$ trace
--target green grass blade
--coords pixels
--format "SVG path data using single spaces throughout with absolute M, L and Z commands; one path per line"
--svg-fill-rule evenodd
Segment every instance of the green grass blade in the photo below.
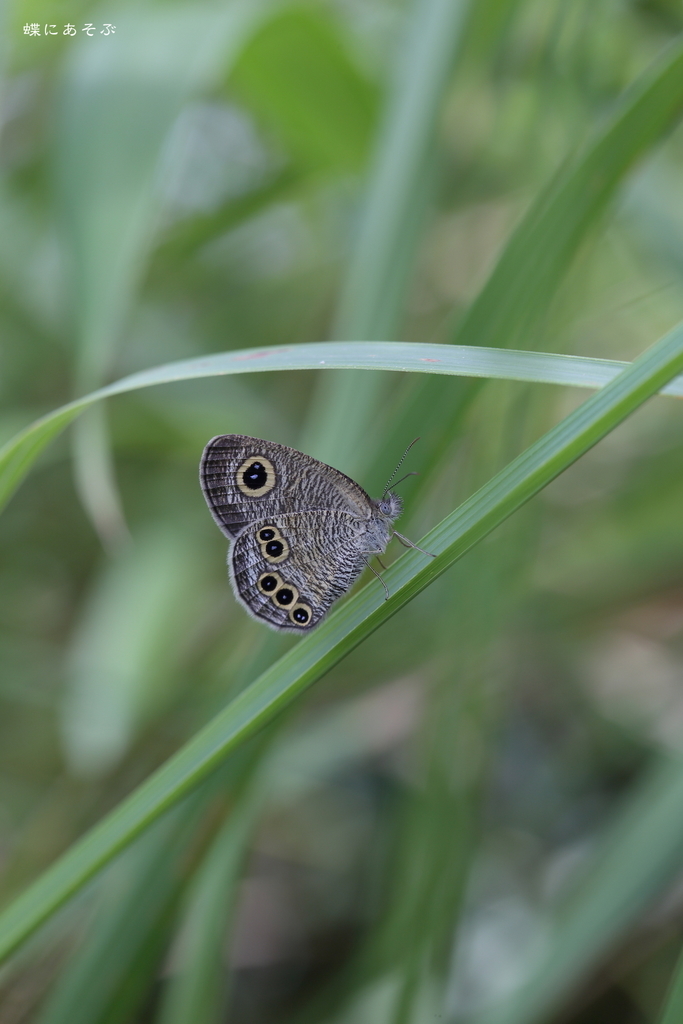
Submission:
M 75 46 L 67 62 L 65 80 L 59 93 L 55 160 L 58 208 L 64 239 L 73 264 L 72 292 L 79 339 L 78 379 L 82 388 L 99 385 L 110 369 L 113 351 L 137 287 L 157 223 L 159 202 L 158 165 L 167 135 L 186 99 L 215 83 L 265 16 L 264 3 L 238 1 L 217 7 L 130 9 L 122 13 L 117 35 L 92 39 L 92 45 Z
M 197 613 L 197 598 L 204 593 L 205 581 L 197 567 L 202 565 L 201 552 L 191 531 L 169 528 L 168 523 L 156 523 L 151 529 L 137 531 L 135 540 L 117 557 L 104 560 L 85 597 L 66 652 L 60 719 L 63 754 L 72 774 L 84 778 L 102 777 L 122 759 L 138 733 L 170 701 L 182 656 L 176 639 Z
M 206 802 L 199 790 L 188 802 L 155 826 L 116 864 L 105 879 L 99 906 L 79 945 L 69 960 L 37 1019 L 38 1024 L 96 1024 L 129 1018 L 150 978 L 157 971 L 170 925 L 169 919 L 183 881 L 182 864 L 200 821 Z
M 467 6 L 465 0 L 413 0 L 411 13 L 406 23 L 402 48 L 394 70 L 393 83 L 362 208 L 359 227 L 332 331 L 335 339 L 354 337 L 372 339 L 395 336 L 405 302 L 406 288 L 428 206 L 432 175 L 430 169 L 437 117 L 452 66 Z M 351 373 L 321 380 L 302 444 L 317 456 L 348 472 L 357 472 L 358 452 L 367 451 L 367 432 L 381 399 L 383 381 Z
M 391 596 L 386 602 L 380 585 L 374 582 L 352 597 L 247 688 L 188 743 L 67 852 L 0 915 L 0 956 L 6 956 L 152 821 L 216 768 L 230 752 L 270 721 L 296 697 L 450 567 L 461 556 L 609 432 L 683 369 L 683 326 L 679 326 L 642 355 L 605 388 L 595 394 L 495 476 L 421 540 L 423 545 L 437 556 L 433 559 L 411 549 L 390 568 L 385 577 Z
M 248 844 L 263 801 L 263 788 L 258 782 L 242 793 L 213 841 L 196 873 L 188 893 L 186 912 L 181 926 L 183 938 L 183 961 L 177 974 L 173 976 L 167 987 L 157 1024 L 193 1024 L 197 1021 L 209 1022 L 221 1020 L 224 1009 L 226 982 L 225 950 L 226 934 L 237 895 L 237 885 L 248 850 Z
M 104 547 L 111 555 L 123 549 L 130 539 L 130 535 L 117 482 L 105 406 L 99 406 L 88 411 L 75 426 L 72 436 L 72 447 L 74 480 L 81 503 Z
M 295 199 L 305 192 L 305 187 L 310 181 L 299 168 L 286 167 L 260 188 L 239 197 L 227 200 L 216 210 L 206 214 L 199 214 L 168 227 L 162 236 L 155 251 L 152 274 L 159 276 L 177 263 L 186 260 L 203 246 L 260 213 L 268 207 L 279 202 Z
M 405 273 L 404 265 L 398 288 L 395 279 L 403 248 L 415 248 L 416 240 L 413 205 L 424 176 L 426 155 L 431 149 L 436 120 L 451 69 L 466 5 L 460 0 L 418 0 L 406 27 L 404 51 L 396 69 L 394 90 L 379 141 L 374 170 L 368 185 L 356 247 L 341 297 L 335 325 L 335 337 L 358 337 L 381 338 L 394 333 L 402 306 L 401 286 Z
M 282 370 L 353 368 L 506 379 L 598 388 L 612 381 L 629 363 L 583 357 L 451 346 L 392 342 L 329 342 L 257 349 L 240 350 L 166 364 L 134 374 L 83 397 L 46 415 L 18 434 L 0 450 L 0 509 L 8 501 L 44 447 L 87 407 L 105 398 L 151 386 L 213 376 Z M 663 394 L 683 397 L 682 378 L 673 381 L 661 390 Z
M 528 332 L 547 307 L 581 242 L 595 225 L 621 180 L 637 159 L 649 150 L 674 124 L 683 110 L 683 41 L 678 41 L 666 49 L 623 95 L 612 117 L 574 160 L 568 161 L 538 198 L 512 235 L 492 273 L 456 330 L 453 341 L 497 347 L 511 346 L 522 333 Z
M 216 81 L 265 14 L 261 2 L 237 0 L 222 10 L 198 5 L 193 9 L 127 9 L 119 24 L 119 33 L 110 37 L 94 36 L 88 45 L 75 45 L 67 60 L 64 81 L 59 89 L 56 115 L 55 152 L 57 217 L 71 269 L 71 300 L 77 340 L 75 392 L 96 387 L 109 377 L 115 351 L 152 243 L 160 205 L 159 164 L 165 142 L 184 101 Z M 129 537 L 115 477 L 104 410 L 99 410 L 82 420 L 74 434 L 75 479 L 80 498 L 104 545 L 114 549 Z
M 535 329 L 551 303 L 582 242 L 596 226 L 619 185 L 634 163 L 652 148 L 675 123 L 683 109 L 683 41 L 675 41 L 650 65 L 622 95 L 612 115 L 572 160 L 568 160 L 539 195 L 508 240 L 489 278 L 457 325 L 452 338 L 454 343 L 505 348 L 514 346 L 522 336 L 533 345 Z M 432 456 L 431 463 L 424 466 L 414 495 L 428 487 L 440 456 L 459 432 L 464 409 L 477 391 L 476 384 L 466 383 L 447 395 L 441 381 L 420 382 L 398 419 L 391 423 L 391 436 L 410 437 L 419 434 L 428 442 Z M 373 466 L 372 477 L 381 477 L 386 468 L 382 465 L 380 472 Z
M 580 893 L 575 893 L 542 960 L 526 985 L 503 1005 L 478 1017 L 477 1024 L 530 1024 L 544 1020 L 566 992 L 587 972 L 597 959 L 680 869 L 683 844 L 683 762 L 679 757 L 654 770 L 628 801 L 626 807 L 605 838 L 589 876 Z M 672 994 L 672 1006 L 683 1005 L 681 986 L 678 982 Z M 679 1023 L 681 1015 L 670 1019 Z
M 679 1024 L 683 1019 L 683 957 L 681 957 L 677 963 L 671 985 L 662 1014 L 659 1024 Z

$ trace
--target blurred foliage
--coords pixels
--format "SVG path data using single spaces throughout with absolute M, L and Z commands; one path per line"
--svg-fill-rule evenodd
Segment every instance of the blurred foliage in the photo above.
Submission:
M 0 1024 L 242 1022 L 417 1024 L 431 1019 L 640 1024 L 660 1020 L 683 938 L 680 853 L 665 828 L 681 819 L 680 766 L 683 726 L 683 564 L 680 406 L 653 399 L 351 654 L 299 703 L 149 830 L 8 962 L 0 979 Z M 7 7 L 3 32 L 0 158 L 0 440 L 84 390 L 156 363 L 237 348 L 337 339 L 460 341 L 630 360 L 683 318 L 683 142 L 678 64 L 642 118 L 616 137 L 610 127 L 683 31 L 683 12 L 674 0 L 320 0 L 316 2 L 112 5 L 37 0 Z M 429 471 L 405 483 L 404 533 L 418 537 L 582 400 L 577 391 L 511 382 L 421 381 L 399 375 L 299 371 L 178 383 L 121 396 L 45 453 L 0 520 L 0 884 L 4 901 L 21 889 L 293 643 L 247 620 L 228 590 L 224 546 L 196 486 L 198 456 L 210 436 L 236 430 L 307 448 L 377 491 L 415 432 L 425 434 L 409 466 Z M 596 914 L 576 969 L 562 967 L 560 942 L 588 905 Z M 537 971 L 549 949 L 559 967 L 540 990 Z M 578 881 L 591 870 L 602 884 L 581 901 Z M 601 144 L 595 178 L 575 176 Z M 666 869 L 646 855 L 670 842 Z

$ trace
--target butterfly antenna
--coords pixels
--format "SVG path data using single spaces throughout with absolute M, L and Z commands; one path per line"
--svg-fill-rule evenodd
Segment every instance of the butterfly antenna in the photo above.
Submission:
M 412 471 L 403 476 L 399 480 L 395 482 L 393 486 L 396 488 L 406 479 L 411 476 L 420 474 L 416 471 Z M 386 495 L 386 490 L 385 493 Z
M 385 488 L 382 498 L 383 499 L 386 495 L 393 480 L 404 461 L 411 448 L 420 440 L 420 437 L 416 437 L 408 446 L 391 476 Z M 406 474 L 410 476 L 415 474 Z

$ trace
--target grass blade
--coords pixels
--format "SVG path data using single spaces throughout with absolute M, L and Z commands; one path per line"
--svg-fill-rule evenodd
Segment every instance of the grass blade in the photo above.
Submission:
M 593 868 L 580 893 L 575 894 L 544 956 L 526 985 L 503 1005 L 477 1017 L 477 1024 L 530 1024 L 543 1020 L 564 994 L 587 972 L 597 959 L 680 869 L 683 844 L 683 762 L 677 758 L 661 765 L 641 784 L 605 838 Z M 683 1005 L 681 986 L 679 982 L 672 994 L 672 1006 Z M 680 1021 L 680 1014 L 670 1020 Z
M 38 1017 L 38 1024 L 96 1024 L 127 1019 L 138 1004 L 148 979 L 157 970 L 168 935 L 173 910 L 183 883 L 182 868 L 207 800 L 199 790 L 186 805 L 181 806 L 147 833 L 114 867 L 106 879 L 99 906 L 81 942 L 71 957 Z
M 683 41 L 677 41 L 665 49 L 622 95 L 612 115 L 574 158 L 568 160 L 538 196 L 509 239 L 488 280 L 457 325 L 452 336 L 453 343 L 505 348 L 513 346 L 523 336 L 533 344 L 536 327 L 549 307 L 582 242 L 595 227 L 619 185 L 636 160 L 649 151 L 675 123 L 683 108 Z M 424 466 L 415 494 L 428 487 L 439 458 L 459 431 L 464 410 L 477 390 L 476 384 L 464 383 L 454 394 L 445 395 L 442 381 L 421 381 L 398 418 L 391 423 L 391 436 L 410 437 L 419 434 L 426 440 L 433 454 L 430 466 Z M 384 466 L 373 469 L 372 475 L 382 477 Z
M 239 798 L 214 839 L 194 877 L 188 893 L 182 930 L 184 954 L 182 967 L 168 983 L 157 1024 L 192 1024 L 196 1021 L 219 1021 L 224 1010 L 226 991 L 225 947 L 227 930 L 238 893 L 237 888 L 252 832 L 263 803 L 263 786 L 252 784 Z
M 659 1024 L 679 1024 L 683 1017 L 683 958 L 678 961 L 668 995 Z
M 336 337 L 385 337 L 394 333 L 402 304 L 401 287 L 406 271 L 404 267 L 397 285 L 397 256 L 402 249 L 415 247 L 414 198 L 424 176 L 426 155 L 431 149 L 436 119 L 452 63 L 467 5 L 460 0 L 419 0 L 406 27 L 403 58 L 397 67 L 394 95 L 379 142 L 374 171 L 368 186 L 356 249 L 340 301 L 335 330 Z
M 527 333 L 547 307 L 581 242 L 595 225 L 621 180 L 637 159 L 651 148 L 676 122 L 683 107 L 683 41 L 677 41 L 663 52 L 623 95 L 612 117 L 575 159 L 567 162 L 538 198 L 511 237 L 491 275 L 456 330 L 454 340 L 489 346 L 511 346 L 522 333 Z
M 118 343 L 152 243 L 160 206 L 159 163 L 168 134 L 185 100 L 215 82 L 265 15 L 262 3 L 237 0 L 220 11 L 212 7 L 126 10 L 116 35 L 94 38 L 73 48 L 59 92 L 55 154 L 57 211 L 64 247 L 72 267 L 71 296 L 77 339 L 75 392 L 96 387 L 108 378 Z M 83 504 L 104 545 L 114 551 L 129 538 L 116 482 L 104 412 L 100 411 L 84 419 L 75 433 L 74 458 L 77 489 Z
M 375 158 L 363 202 L 358 234 L 340 299 L 332 334 L 336 339 L 353 337 L 371 339 L 395 336 L 402 312 L 406 289 L 428 205 L 431 179 L 430 168 L 436 121 L 452 65 L 466 9 L 465 0 L 414 0 L 407 23 L 385 119 L 380 131 Z M 366 450 L 367 431 L 379 405 L 383 381 L 351 373 L 321 380 L 303 442 L 317 457 L 334 463 L 346 472 L 355 472 L 358 453 Z
M 154 234 L 159 205 L 158 166 L 164 143 L 184 100 L 215 82 L 265 15 L 264 4 L 237 0 L 220 11 L 211 6 L 198 5 L 193 9 L 131 9 L 125 12 L 117 35 L 94 39 L 72 50 L 60 95 L 56 160 L 59 209 L 65 242 L 74 264 L 72 286 L 80 349 L 77 376 L 81 387 L 92 387 L 103 381 L 110 369 L 114 348 L 134 296 Z
M 44 447 L 84 410 L 97 401 L 131 391 L 162 384 L 213 376 L 282 370 L 356 368 L 518 380 L 597 388 L 609 383 L 629 364 L 616 361 L 561 355 L 455 346 L 386 342 L 330 342 L 234 351 L 167 364 L 134 374 L 63 406 L 38 420 L 17 435 L 0 450 L 0 509 L 8 501 Z M 682 377 L 671 382 L 662 389 L 663 394 L 683 397 Z
M 473 546 L 596 443 L 683 369 L 683 328 L 681 324 L 643 354 L 606 387 L 593 396 L 520 455 L 422 539 L 422 544 L 437 556 L 433 559 L 411 549 L 390 568 L 385 578 L 392 597 L 385 601 L 378 583 L 370 584 L 342 605 L 316 631 L 305 638 L 247 688 L 191 740 L 67 852 L 0 915 L 0 957 L 6 956 L 148 825 L 211 772 L 248 737 L 254 734 L 404 605 L 434 581 Z

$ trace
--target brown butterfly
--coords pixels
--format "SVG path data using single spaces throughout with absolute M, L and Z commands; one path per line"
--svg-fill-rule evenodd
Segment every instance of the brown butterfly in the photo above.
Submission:
M 230 578 L 236 597 L 251 615 L 278 630 L 307 631 L 317 626 L 336 599 L 346 593 L 368 563 L 368 556 L 383 553 L 393 535 L 408 547 L 418 547 L 391 528 L 403 509 L 400 497 L 387 488 L 381 499 L 372 499 L 357 483 L 339 471 L 299 451 L 277 443 L 241 435 L 219 435 L 206 444 L 200 464 L 200 480 L 205 499 L 218 526 L 232 542 L 228 560 Z

